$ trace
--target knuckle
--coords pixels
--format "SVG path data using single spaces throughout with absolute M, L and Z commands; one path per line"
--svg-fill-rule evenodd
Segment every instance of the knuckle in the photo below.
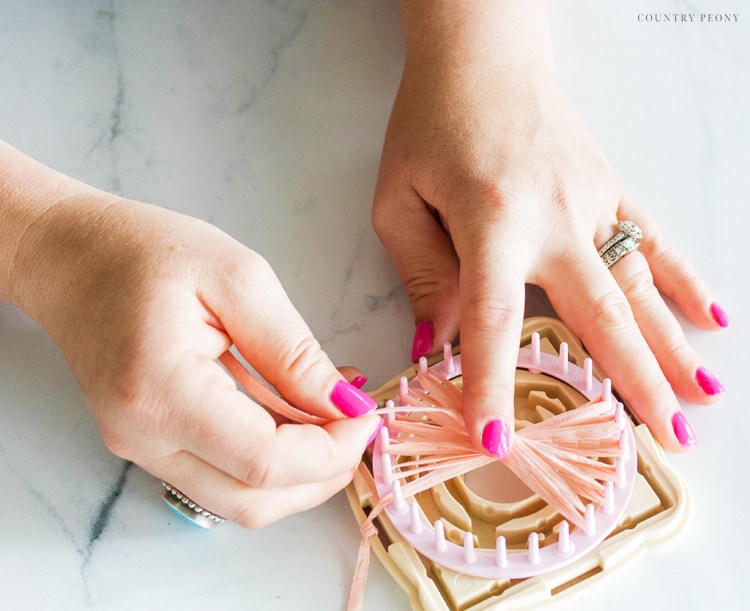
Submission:
M 371 222 L 376 234 L 381 240 L 390 233 L 393 226 L 393 213 L 386 204 L 382 200 L 376 199 L 371 212 Z
M 651 384 L 649 390 L 650 396 L 659 402 L 660 408 L 651 410 L 653 413 L 652 418 L 656 418 L 665 406 L 673 405 L 676 401 L 674 390 L 668 380 L 662 375 L 658 375 L 657 379 Z
M 659 353 L 658 358 L 663 362 L 684 364 L 691 372 L 695 364 L 698 360 L 694 351 L 687 341 L 686 337 L 681 332 L 679 333 L 666 335 L 660 339 Z
M 650 224 L 647 228 L 641 221 L 641 226 L 645 235 L 649 238 L 642 241 L 641 250 L 652 260 L 656 260 L 662 262 L 673 262 L 679 258 L 679 254 L 673 245 L 661 232 L 656 225 Z
M 671 377 L 674 376 L 673 380 L 677 385 L 683 381 L 678 378 L 683 376 L 689 379 L 691 385 L 694 384 L 694 371 L 696 367 L 696 355 L 687 343 L 679 342 L 674 342 L 663 347 L 664 353 L 659 355 L 660 361 L 668 363 L 668 367 L 662 366 L 665 374 Z
M 266 463 L 259 463 L 256 459 L 246 470 L 243 482 L 249 486 L 255 489 L 267 490 L 272 488 L 274 479 L 270 465 Z
M 120 392 L 113 388 L 111 393 L 106 397 L 95 402 L 92 410 L 99 426 L 100 436 L 106 448 L 113 454 L 124 459 L 133 460 L 140 451 L 161 432 L 158 414 L 161 410 L 149 401 L 142 391 L 135 392 L 131 390 Z
M 127 459 L 132 458 L 130 449 L 130 445 L 124 436 L 117 431 L 108 427 L 100 427 L 100 435 L 105 446 L 111 453 L 120 458 Z
M 684 282 L 688 284 L 697 284 L 701 282 L 701 278 L 697 270 L 692 267 L 683 257 L 678 250 L 663 238 L 659 238 L 650 248 L 647 254 L 650 261 L 662 271 L 662 275 L 666 271 L 679 278 Z
M 596 321 L 599 326 L 605 326 L 609 328 L 621 328 L 634 325 L 635 321 L 632 310 L 624 294 L 620 290 L 614 289 L 610 289 L 593 298 L 589 305 L 589 316 Z
M 655 293 L 653 276 L 648 266 L 644 261 L 644 265 L 640 265 L 620 280 L 620 286 L 629 299 L 634 300 L 643 300 L 654 296 Z
M 410 300 L 413 306 L 418 306 L 423 303 L 428 306 L 438 295 L 442 301 L 455 302 L 459 296 L 458 287 L 452 278 L 445 274 L 441 274 L 434 270 L 425 270 L 424 273 L 419 272 L 405 283 L 405 287 Z
M 473 296 L 467 299 L 465 306 L 461 309 L 466 313 L 465 317 L 476 328 L 481 330 L 485 328 L 490 329 L 504 328 L 514 324 L 522 313 L 508 301 L 492 296 L 485 295 L 481 296 Z
M 262 281 L 275 276 L 271 266 L 265 258 L 257 252 L 245 249 L 235 256 L 225 260 L 221 276 L 230 279 L 231 282 L 244 286 L 257 286 L 258 281 Z
M 257 530 L 265 527 L 278 520 L 283 516 L 275 512 L 268 508 L 266 503 L 258 503 L 252 502 L 238 509 L 229 519 L 244 528 L 252 530 Z
M 253 457 L 246 462 L 244 470 L 244 475 L 242 479 L 245 484 L 254 489 L 268 490 L 274 487 L 278 480 L 278 470 L 275 466 L 277 462 L 269 458 L 269 452 L 265 451 L 261 448 L 260 447 Z
M 279 361 L 279 365 L 286 375 L 292 379 L 306 379 L 311 372 L 325 365 L 327 360 L 318 341 L 311 334 L 304 334 L 303 336 L 296 339 L 296 341 L 290 342 L 285 350 L 281 355 Z

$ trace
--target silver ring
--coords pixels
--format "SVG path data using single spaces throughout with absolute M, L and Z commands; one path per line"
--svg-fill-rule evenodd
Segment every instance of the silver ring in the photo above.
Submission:
M 617 223 L 621 231 L 617 234 L 599 249 L 598 253 L 607 268 L 609 268 L 625 256 L 637 249 L 640 245 L 640 240 L 643 236 L 642 231 L 636 224 L 631 221 L 621 221 Z
M 165 489 L 161 496 L 166 504 L 181 517 L 202 528 L 211 529 L 226 520 L 204 509 L 198 505 L 181 492 L 166 482 L 161 481 Z

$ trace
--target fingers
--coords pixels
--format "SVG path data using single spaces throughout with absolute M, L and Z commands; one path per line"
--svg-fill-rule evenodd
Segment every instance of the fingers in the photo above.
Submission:
M 185 360 L 175 374 L 174 381 L 165 385 L 171 401 L 178 401 L 181 408 L 173 411 L 160 425 L 172 447 L 186 450 L 249 487 L 257 489 L 271 489 L 335 479 L 357 467 L 370 436 L 379 424 L 378 416 L 335 420 L 323 427 L 315 425 L 283 424 L 277 427 L 272 417 L 245 395 L 234 388 L 226 373 L 214 362 Z M 230 384 L 222 383 L 221 377 L 225 378 Z
M 611 268 L 612 274 L 627 298 L 641 332 L 673 390 L 679 395 L 694 403 L 713 403 L 723 391 L 720 383 L 712 384 L 707 383 L 707 376 L 713 376 L 701 364 L 699 357 L 688 343 L 681 326 L 667 306 L 656 288 L 646 260 L 641 256 L 628 256 Z
M 627 257 L 611 268 L 612 273 L 625 293 L 633 309 L 636 320 L 675 392 L 691 402 L 704 404 L 713 402 L 726 391 L 718 378 L 702 365 L 698 356 L 688 343 L 681 326 L 660 295 L 660 291 L 670 297 L 692 322 L 703 328 L 716 330 L 729 325 L 729 319 L 712 297 L 708 286 L 692 267 L 664 239 L 656 223 L 626 197 L 621 205 L 620 214 L 628 214 L 644 232 L 640 250 L 647 260 L 647 265 L 641 264 L 643 259 Z
M 591 249 L 559 261 L 551 276 L 559 275 L 565 282 L 548 282 L 545 287 L 557 311 L 581 339 L 590 353 L 610 378 L 622 397 L 668 451 L 680 451 L 695 444 L 695 437 L 683 415 L 674 393 L 661 368 L 654 351 L 645 339 L 634 312 L 645 318 L 644 323 L 648 329 L 657 328 L 665 312 L 655 305 L 653 294 L 647 289 L 648 271 L 644 258 L 636 251 L 612 266 L 631 294 L 626 296 L 615 278 L 604 267 L 595 250 Z M 682 353 L 683 363 L 692 359 L 690 350 L 681 345 L 675 350 Z M 667 320 L 667 330 L 656 330 L 661 338 L 675 331 L 675 327 Z
M 373 210 L 373 224 L 380 239 L 389 253 L 407 290 L 415 317 L 416 327 L 411 356 L 413 361 L 439 351 L 445 342 L 453 342 L 459 330 L 458 261 L 450 238 L 435 215 L 414 190 L 405 186 L 392 188 L 382 176 L 378 183 Z
M 375 409 L 376 402 L 345 380 L 328 358 L 304 321 L 292 304 L 267 262 L 258 255 L 243 249 L 234 263 L 220 270 L 213 279 L 210 306 L 246 360 L 296 408 L 327 419 L 361 416 Z

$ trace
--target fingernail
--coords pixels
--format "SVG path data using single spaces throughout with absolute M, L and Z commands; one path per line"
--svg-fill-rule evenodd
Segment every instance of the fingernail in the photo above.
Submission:
M 352 385 L 359 389 L 360 389 L 367 383 L 368 379 L 367 377 L 360 375 L 356 376 L 351 382 Z
M 432 346 L 434 331 L 433 324 L 429 321 L 422 321 L 417 324 L 412 345 L 411 360 L 416 362 L 421 356 L 426 356 Z
M 717 303 L 713 302 L 710 307 L 710 311 L 715 321 L 719 326 L 723 328 L 727 328 L 731 326 L 731 322 L 727 314 L 723 308 Z
M 683 446 L 692 448 L 697 446 L 697 440 L 694 432 L 690 424 L 685 416 L 682 412 L 676 412 L 672 418 L 672 424 L 675 435 L 679 443 Z
M 377 407 L 377 402 L 360 389 L 344 380 L 340 380 L 335 385 L 330 396 L 331 401 L 348 417 L 358 417 L 369 413 Z
M 510 442 L 509 433 L 507 425 L 503 419 L 495 419 L 487 422 L 483 430 L 482 439 L 482 445 L 489 453 L 500 459 L 506 458 L 510 450 Z
M 379 433 L 382 428 L 384 424 L 383 418 L 379 418 L 378 423 L 369 438 L 366 444 L 366 447 L 369 447 L 373 442 Z
M 701 388 L 706 394 L 711 396 L 723 394 L 727 391 L 718 378 L 703 366 L 699 366 L 696 371 L 695 377 L 697 382 Z

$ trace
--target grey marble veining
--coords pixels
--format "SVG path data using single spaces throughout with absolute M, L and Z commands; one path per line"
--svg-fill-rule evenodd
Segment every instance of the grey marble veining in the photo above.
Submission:
M 382 141 L 403 58 L 396 2 L 383 0 L 190 2 L 6 0 L 0 4 L 0 137 L 47 164 L 99 187 L 205 219 L 265 256 L 334 362 L 359 366 L 376 387 L 407 366 L 413 323 L 405 291 L 370 226 L 369 213 Z M 714 288 L 735 324 L 727 333 L 707 334 L 686 325 L 691 342 L 730 391 L 721 405 L 706 408 L 684 405 L 701 443 L 696 452 L 669 458 L 694 492 L 694 514 L 687 535 L 670 550 L 637 563 L 603 591 L 591 594 L 577 609 L 740 609 L 750 568 L 746 526 L 750 502 L 744 436 L 750 425 L 744 398 L 750 302 L 744 247 L 748 222 L 750 108 L 750 14 L 739 1 L 720 6 L 705 0 L 664 2 L 575 0 L 551 4 L 557 65 L 564 88 L 625 184 Z M 63 357 L 45 333 L 13 308 L 0 303 L 0 605 L 2 609 L 333 609 L 344 608 L 360 535 L 343 496 L 259 531 L 245 531 L 229 523 L 208 534 L 183 523 L 160 502 L 161 484 L 142 470 L 109 454 Z M 407 609 L 408 601 L 378 562 L 373 560 L 365 609 Z M 737 23 L 643 23 L 638 14 L 739 13 Z

